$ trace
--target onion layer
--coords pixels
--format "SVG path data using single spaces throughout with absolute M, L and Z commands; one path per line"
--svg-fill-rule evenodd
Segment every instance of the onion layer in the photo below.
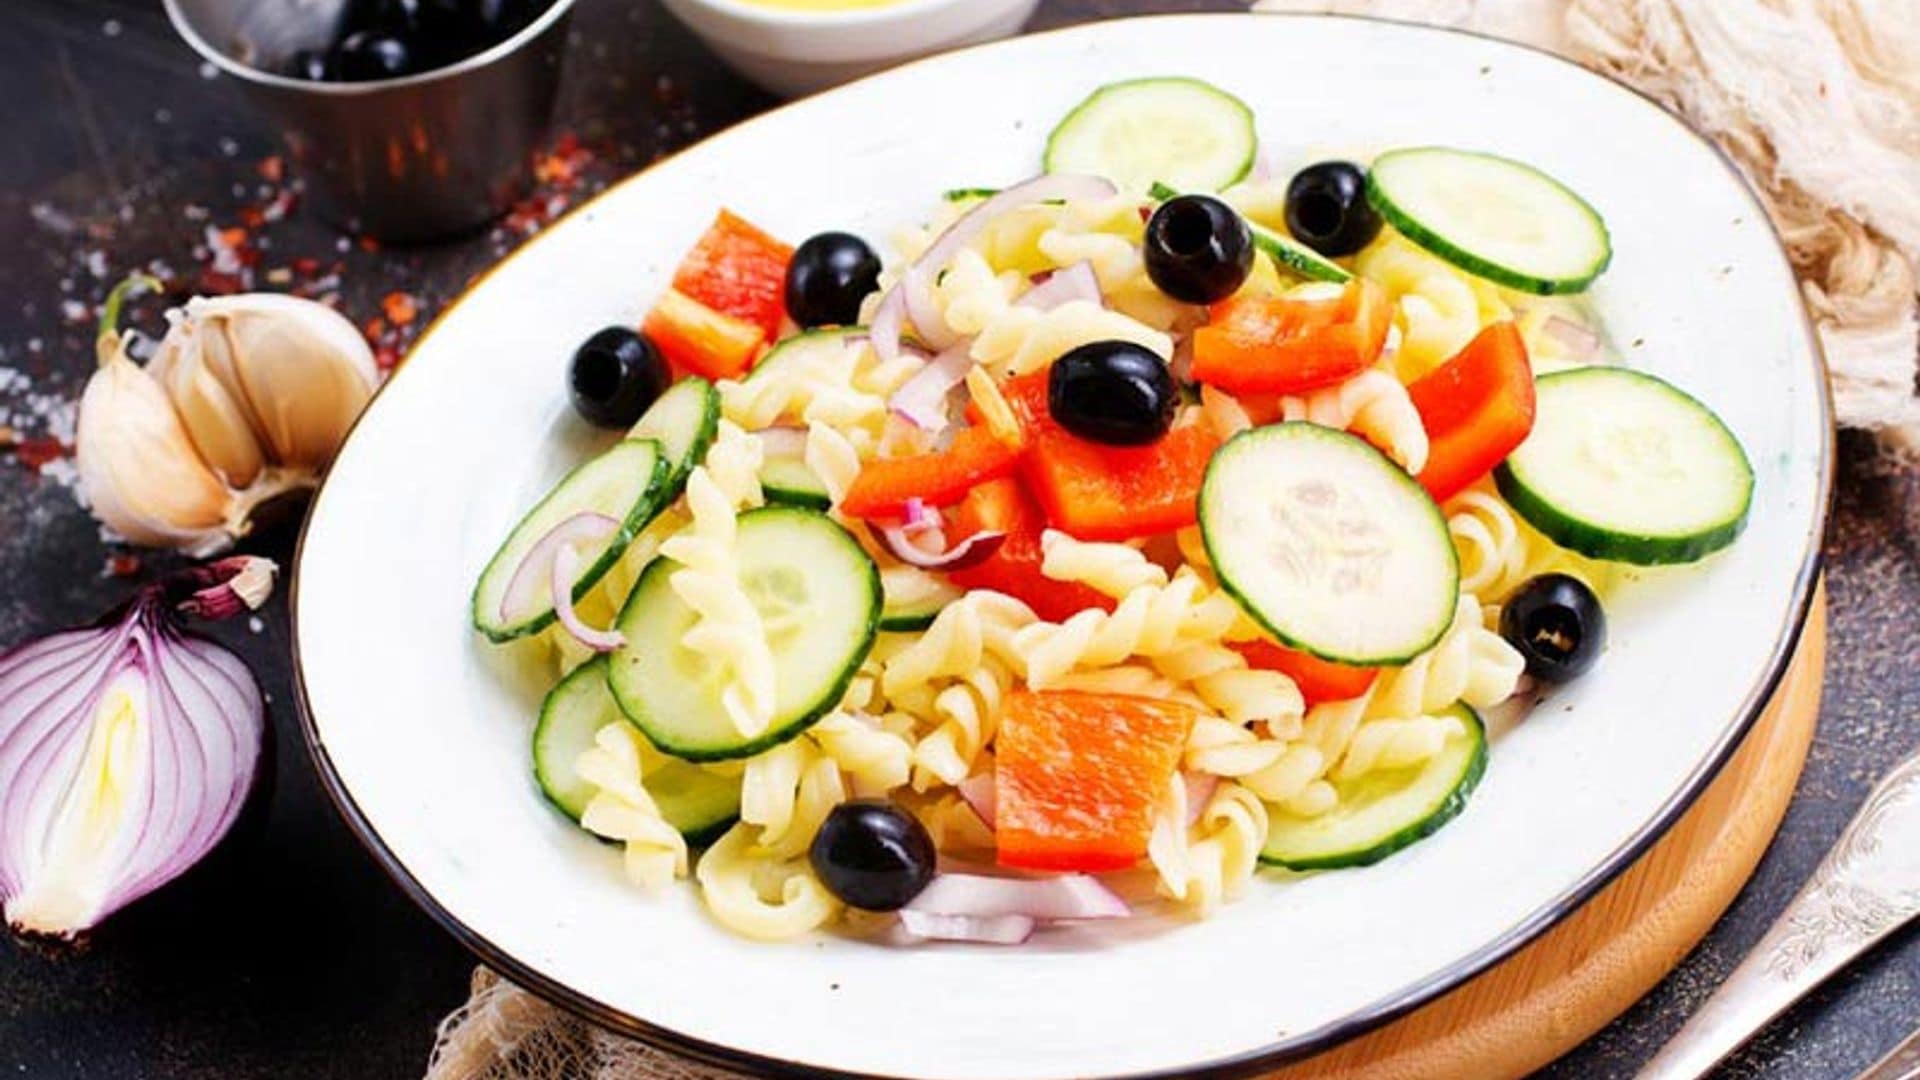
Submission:
M 252 789 L 267 730 L 263 696 L 246 664 L 224 647 L 182 629 L 178 610 L 236 613 L 262 603 L 274 570 L 271 561 L 238 556 L 143 588 L 122 608 L 92 626 L 49 635 L 0 654 L 0 899 L 9 926 L 22 933 L 70 939 L 184 872 L 205 856 L 231 828 Z
M 985 917 L 1022 916 L 1042 921 L 1109 919 L 1129 917 L 1131 910 L 1121 898 L 1090 874 L 1068 874 L 1046 878 L 1024 879 L 953 873 L 938 874 L 905 909 L 938 915 Z

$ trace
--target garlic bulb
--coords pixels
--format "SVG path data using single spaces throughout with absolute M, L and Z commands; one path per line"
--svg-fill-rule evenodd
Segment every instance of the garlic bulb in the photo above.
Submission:
M 76 462 L 95 516 L 130 541 L 208 555 L 246 534 L 252 509 L 276 495 L 313 486 L 375 390 L 377 375 L 371 351 L 351 322 L 327 306 L 300 298 L 271 293 L 194 299 L 167 314 L 170 328 L 147 368 L 129 358 L 115 327 L 120 303 L 130 288 L 152 284 L 150 279 L 130 278 L 110 295 L 98 345 L 101 363 L 81 397 Z

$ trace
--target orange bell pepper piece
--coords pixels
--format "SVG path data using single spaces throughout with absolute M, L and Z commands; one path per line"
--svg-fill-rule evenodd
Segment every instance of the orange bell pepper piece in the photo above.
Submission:
M 766 340 L 777 339 L 784 314 L 785 277 L 794 249 L 774 238 L 724 208 L 677 268 L 672 288 L 718 312 L 759 326 Z
M 1020 691 L 1005 699 L 995 743 L 997 859 L 1001 866 L 1039 870 L 1098 872 L 1127 868 L 1145 855 L 1156 811 L 1177 768 L 1198 710 L 1183 704 L 1133 696 L 1053 691 Z
M 739 377 L 752 366 L 766 338 L 760 326 L 715 310 L 677 290 L 670 289 L 662 295 L 644 321 L 642 331 L 667 360 L 676 378 L 692 373 L 714 381 Z
M 1458 354 L 1408 387 L 1409 395 L 1427 430 L 1430 447 L 1427 463 L 1417 478 L 1437 502 L 1446 500 L 1487 474 L 1525 440 L 1533 424 L 1535 412 L 1535 380 L 1523 340 L 1513 322 L 1503 321 L 1486 326 Z
M 840 510 L 851 516 L 867 519 L 902 518 L 908 499 L 917 498 L 930 507 L 950 506 L 961 501 L 974 486 L 1011 475 L 1020 459 L 1021 447 L 1003 441 L 983 426 L 962 427 L 944 451 L 905 457 L 873 460 L 864 466 L 841 501 Z
M 1004 534 L 1005 540 L 983 562 L 949 573 L 950 580 L 964 588 L 993 590 L 1023 601 L 1046 621 L 1061 622 L 1088 607 L 1111 611 L 1115 602 L 1104 594 L 1081 583 L 1057 581 L 1044 575 L 1041 539 L 1046 523 L 1043 513 L 1015 478 L 1009 477 L 986 482 L 972 489 L 952 514 L 953 534 L 964 538 L 989 529 Z
M 1381 669 L 1348 665 L 1326 660 L 1264 640 L 1231 644 L 1255 669 L 1277 671 L 1289 677 L 1299 689 L 1308 708 L 1324 702 L 1347 700 L 1362 695 L 1373 685 Z
M 1337 383 L 1371 366 L 1381 355 L 1391 322 L 1392 305 L 1384 291 L 1372 282 L 1355 277 L 1336 298 L 1308 299 L 1254 295 L 1234 296 L 1211 307 L 1209 323 L 1193 332 L 1192 378 L 1227 390 L 1251 393 L 1298 393 Z

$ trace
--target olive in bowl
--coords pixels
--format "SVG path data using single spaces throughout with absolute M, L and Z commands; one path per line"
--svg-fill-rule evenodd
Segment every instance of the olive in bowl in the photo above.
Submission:
M 1071 350 L 1056 360 L 1048 372 L 1048 410 L 1055 422 L 1071 433 L 1089 441 L 1118 446 L 1138 446 L 1155 442 L 1169 431 L 1179 403 L 1179 389 L 1166 362 L 1147 348 L 1127 340 L 1095 341 Z
M 928 884 L 936 871 L 936 849 L 925 827 L 909 813 L 885 800 L 867 799 L 842 803 L 829 813 L 809 847 L 809 859 L 812 869 L 829 892 L 851 907 L 872 911 L 894 911 L 909 904 Z
M 1605 646 L 1607 626 L 1602 604 L 1591 588 L 1577 578 L 1561 573 L 1548 573 L 1528 580 L 1501 606 L 1500 633 L 1522 656 L 1529 674 L 1546 682 L 1561 683 L 1578 677 L 1592 668 Z
M 570 364 L 568 382 L 571 402 L 578 415 L 597 426 L 621 430 L 632 426 L 672 382 L 671 372 L 655 346 L 644 336 L 628 327 L 612 326 L 595 333 L 578 347 Z
M 1341 256 L 1355 253 L 1372 241 L 1382 229 L 1382 220 L 1366 195 L 1366 173 L 1358 165 L 1344 161 L 1327 161 L 1310 165 L 1295 175 L 1289 183 L 1285 201 L 1285 222 L 1293 236 L 1324 256 Z
M 807 239 L 795 251 L 786 271 L 785 302 L 789 316 L 802 327 L 849 326 L 858 322 L 861 301 L 877 288 L 882 261 L 861 238 L 842 232 L 825 232 Z
M 1251 230 L 1240 214 L 1221 200 L 1208 195 L 1181 195 L 1163 202 L 1148 219 L 1143 244 L 1144 263 L 1150 279 L 1165 295 L 1188 303 L 1205 304 L 1223 299 L 1237 290 L 1251 271 L 1255 252 Z

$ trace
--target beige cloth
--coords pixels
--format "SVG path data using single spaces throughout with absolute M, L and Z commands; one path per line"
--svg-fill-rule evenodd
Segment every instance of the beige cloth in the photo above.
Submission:
M 1360 13 L 1467 28 L 1552 49 L 1642 89 L 1719 141 L 1763 194 L 1793 259 L 1829 358 L 1840 423 L 1877 432 L 1902 457 L 1920 456 L 1920 401 L 1916 400 L 1915 264 L 1920 264 L 1920 0 L 1339 0 L 1260 0 L 1257 9 Z M 471 999 L 441 1025 L 428 1071 L 429 1080 L 726 1080 L 735 1076 L 615 1035 L 543 1002 L 483 969 L 475 974 Z

